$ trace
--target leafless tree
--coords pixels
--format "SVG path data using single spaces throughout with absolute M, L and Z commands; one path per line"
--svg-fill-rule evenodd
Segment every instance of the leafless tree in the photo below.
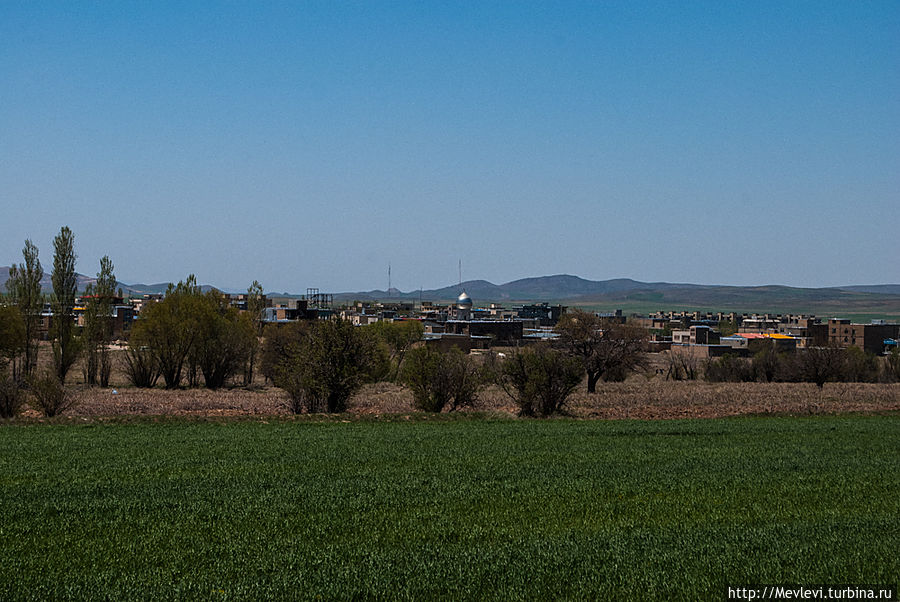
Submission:
M 555 329 L 559 336 L 558 345 L 570 355 L 579 359 L 587 376 L 587 391 L 591 393 L 595 392 L 597 382 L 602 378 L 621 379 L 630 371 L 643 365 L 643 352 L 647 338 L 646 329 L 602 319 L 594 313 L 576 309 L 563 315 Z

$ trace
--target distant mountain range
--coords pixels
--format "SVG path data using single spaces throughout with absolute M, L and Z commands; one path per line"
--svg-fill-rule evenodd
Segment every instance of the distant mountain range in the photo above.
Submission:
M 464 290 L 477 302 L 514 300 L 521 301 L 556 301 L 569 300 L 590 295 L 604 295 L 634 291 L 650 291 L 676 287 L 691 287 L 699 285 L 660 283 L 644 283 L 629 279 L 616 279 L 601 281 L 593 281 L 570 275 L 555 275 L 521 279 L 499 285 L 483 280 L 472 280 L 438 289 L 433 289 L 403 293 L 394 288 L 389 291 L 377 290 L 365 292 L 335 294 L 335 298 L 348 299 L 382 299 L 391 298 L 414 299 L 449 300 L 454 299 Z
M 126 295 L 136 295 L 165 293 L 170 283 L 146 284 L 128 284 L 121 282 L 117 282 L 117 288 L 121 288 Z M 88 284 L 92 284 L 96 282 L 96 278 L 77 273 L 77 286 L 79 291 L 84 291 Z M 42 292 L 50 294 L 52 290 L 51 272 L 46 270 L 41 281 Z M 5 284 L 8 279 L 9 270 L 9 266 L 0 266 L 0 279 L 3 283 L 1 292 L 6 293 L 6 288 Z M 200 290 L 207 291 L 215 287 L 208 285 L 202 285 Z
M 444 299 L 454 298 L 464 289 L 473 299 L 492 300 L 533 300 L 537 301 L 562 300 L 583 300 L 595 297 L 650 299 L 660 297 L 715 293 L 719 296 L 740 295 L 751 293 L 772 293 L 834 298 L 853 293 L 895 296 L 900 294 L 900 285 L 864 285 L 818 288 L 791 287 L 778 285 L 756 286 L 734 286 L 657 282 L 649 283 L 626 279 L 615 279 L 599 281 L 588 280 L 572 275 L 556 275 L 521 279 L 498 285 L 482 280 L 473 280 L 442 288 L 404 293 L 394 289 L 389 292 L 381 290 L 352 293 L 341 293 L 340 297 L 383 299 L 389 297 L 407 298 Z
M 521 279 L 498 285 L 482 280 L 467 281 L 450 287 L 403 293 L 395 289 L 336 294 L 335 299 L 383 300 L 394 299 L 401 300 L 418 299 L 448 301 L 455 299 L 463 289 L 478 305 L 493 302 L 556 302 L 574 305 L 616 307 L 638 311 L 650 311 L 664 309 L 713 309 L 727 311 L 785 312 L 826 314 L 831 313 L 900 315 L 900 284 L 815 288 L 806 288 L 775 285 L 763 286 L 730 286 L 659 282 L 649 283 L 626 279 L 591 281 L 569 274 Z
M 688 308 L 738 311 L 816 313 L 867 313 L 900 316 L 900 284 L 865 285 L 819 288 L 806 288 L 775 285 L 763 286 L 729 286 L 658 282 L 649 283 L 628 279 L 593 281 L 570 275 L 555 275 L 521 279 L 498 285 L 484 280 L 473 280 L 437 289 L 403 292 L 396 289 L 338 293 L 333 294 L 336 301 L 413 300 L 421 299 L 442 302 L 453 301 L 464 289 L 477 304 L 524 302 L 554 302 L 574 305 L 616 307 L 645 311 Z M 165 292 L 169 283 L 149 284 L 118 284 L 126 294 L 136 295 Z M 79 291 L 95 279 L 79 274 Z M 49 272 L 41 282 L 44 292 L 52 291 Z M 8 268 L 0 266 L 0 278 L 5 282 Z M 203 285 L 202 290 L 210 290 L 213 286 Z

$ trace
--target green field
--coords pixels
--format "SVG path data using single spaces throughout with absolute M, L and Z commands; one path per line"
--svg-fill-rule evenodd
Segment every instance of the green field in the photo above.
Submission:
M 661 311 L 733 312 L 751 314 L 813 314 L 825 321 L 833 317 L 847 318 L 853 322 L 866 324 L 877 319 L 893 322 L 900 321 L 900 315 L 895 307 L 855 306 L 827 303 L 804 304 L 800 303 L 729 303 L 715 304 L 708 302 L 687 303 L 681 302 L 625 300 L 600 303 L 592 302 L 568 302 L 569 306 L 608 314 L 620 308 L 626 316 L 633 314 L 648 315 Z
M 195 422 L 189 421 L 0 426 L 0 599 L 294 599 L 298 598 L 513 599 L 723 599 L 726 583 L 897 584 L 900 570 L 900 415 L 873 417 L 763 418 L 653 422 L 541 421 L 477 419 L 397 422 Z

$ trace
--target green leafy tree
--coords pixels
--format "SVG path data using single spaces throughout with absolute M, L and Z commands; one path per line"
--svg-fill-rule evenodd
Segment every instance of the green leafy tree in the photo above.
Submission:
M 341 320 L 316 322 L 299 342 L 288 345 L 275 370 L 275 384 L 286 391 L 290 398 L 289 408 L 295 413 L 342 412 L 346 410 L 351 396 L 368 380 L 380 364 L 380 349 L 375 339 L 349 322 Z
M 25 333 L 25 348 L 20 361 L 13 357 L 12 376 L 18 382 L 24 382 L 35 370 L 37 363 L 40 322 L 43 300 L 40 284 L 44 274 L 38 255 L 38 249 L 30 240 L 26 240 L 23 250 L 23 264 L 10 266 L 7 287 L 11 299 L 20 313 Z
M 203 376 L 206 387 L 212 389 L 220 388 L 247 363 L 251 349 L 256 341 L 256 335 L 249 315 L 241 313 L 226 303 L 222 295 L 216 291 L 211 291 L 197 299 L 194 309 L 195 313 L 192 319 L 196 325 L 197 333 L 194 343 L 190 352 L 192 363 L 196 365 Z
M 53 289 L 53 351 L 55 372 L 61 383 L 64 383 L 68 372 L 77 359 L 80 351 L 80 341 L 75 337 L 74 308 L 77 291 L 77 276 L 75 271 L 76 255 L 74 249 L 74 234 L 65 225 L 54 239 L 54 257 L 51 278 Z
M 89 284 L 85 292 L 85 304 L 83 340 L 86 351 L 84 366 L 85 382 L 91 385 L 98 384 L 103 387 L 108 387 L 111 370 L 109 343 L 112 337 L 113 302 L 116 292 L 116 282 L 113 263 L 107 255 L 100 259 L 100 270 L 97 275 L 96 284 Z
M 781 360 L 774 341 L 766 340 L 762 349 L 755 354 L 752 360 L 752 372 L 757 380 L 764 382 L 774 382 L 780 369 Z
M 844 382 L 877 382 L 879 375 L 879 367 L 877 357 L 872 353 L 868 353 L 856 346 L 851 346 L 845 350 L 844 369 L 840 379 Z
M 264 291 L 262 285 L 255 279 L 248 289 L 247 294 L 247 310 L 254 332 L 244 375 L 244 383 L 246 387 L 252 384 L 259 351 L 259 338 L 262 333 L 262 322 L 265 305 Z
M 25 351 L 26 343 L 26 337 L 25 324 L 19 311 L 15 306 L 3 305 L 0 309 L 0 374 L 5 374 L 7 365 L 13 363 Z
M 400 375 L 406 353 L 415 343 L 422 340 L 424 332 L 424 326 L 417 320 L 404 320 L 402 321 L 380 321 L 366 327 L 382 342 L 387 346 L 390 365 L 388 380 L 396 381 Z
M 519 349 L 501 363 L 498 369 L 498 382 L 520 409 L 520 415 L 544 417 L 560 412 L 571 394 L 580 383 L 583 375 L 583 363 L 577 358 L 541 343 L 533 347 Z
M 296 321 L 284 324 L 271 324 L 265 327 L 260 356 L 260 369 L 266 379 L 274 382 L 277 378 L 282 363 L 290 354 L 294 353 L 304 341 L 310 329 L 310 323 L 306 321 Z
M 729 336 L 733 335 L 738 332 L 738 327 L 737 323 L 733 320 L 722 320 L 718 322 L 717 328 L 721 336 Z
M 130 337 L 131 346 L 139 349 L 146 347 L 152 356 L 154 365 L 164 380 L 167 389 L 177 388 L 181 383 L 184 366 L 198 336 L 197 309 L 200 302 L 201 293 L 194 276 L 190 275 L 187 279 L 174 286 L 170 284 L 163 300 L 149 305 L 143 309 Z
M 455 347 L 445 353 L 425 346 L 410 349 L 401 372 L 402 382 L 410 388 L 413 394 L 415 406 L 419 409 L 430 412 L 440 412 L 445 408 L 451 411 L 474 405 L 478 399 L 478 394 L 487 382 L 484 371 L 473 361 L 471 357 Z
M 572 356 L 579 359 L 587 376 L 587 392 L 595 393 L 597 382 L 602 378 L 609 380 L 623 380 L 628 372 L 641 366 L 643 362 L 643 352 L 647 338 L 647 330 L 627 324 L 621 324 L 602 319 L 594 313 L 576 309 L 562 315 L 555 329 L 559 336 L 558 344 Z

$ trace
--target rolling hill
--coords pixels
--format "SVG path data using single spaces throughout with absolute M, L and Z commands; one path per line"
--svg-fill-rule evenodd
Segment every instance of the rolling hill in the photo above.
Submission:
M 121 288 L 126 295 L 137 295 L 165 293 L 170 283 L 146 284 L 128 284 L 121 282 L 117 282 L 117 288 Z M 96 282 L 96 278 L 77 273 L 77 287 L 79 291 L 84 291 L 88 284 Z M 41 288 L 43 293 L 48 294 L 52 293 L 51 272 L 45 269 L 45 273 L 41 281 Z M 0 279 L 3 283 L 0 292 L 6 293 L 6 281 L 8 280 L 9 266 L 0 266 Z M 208 285 L 201 285 L 201 290 L 206 291 L 210 290 L 215 287 Z
M 792 313 L 900 317 L 900 291 L 900 285 L 886 285 L 816 288 L 805 288 L 776 285 L 762 286 L 736 286 L 681 284 L 660 282 L 648 283 L 627 279 L 593 281 L 570 275 L 551 276 L 521 279 L 498 285 L 482 280 L 475 280 L 443 288 L 403 293 L 399 291 L 375 291 L 335 294 L 335 300 L 404 300 L 421 299 L 450 302 L 464 289 L 478 305 L 494 302 L 555 302 L 594 308 L 612 309 L 617 308 L 635 312 L 690 309 L 771 313 Z
M 437 302 L 451 302 L 464 289 L 479 306 L 491 303 L 551 302 L 606 310 L 619 308 L 629 312 L 645 313 L 661 310 L 678 310 L 687 309 L 774 313 L 809 313 L 819 315 L 880 316 L 900 320 L 900 284 L 891 284 L 817 288 L 805 288 L 776 285 L 762 286 L 729 286 L 658 282 L 648 283 L 625 278 L 594 281 L 566 274 L 519 279 L 498 285 L 485 280 L 472 280 L 436 289 L 403 292 L 396 289 L 338 293 L 333 294 L 335 301 L 367 300 L 429 300 Z M 119 286 L 128 294 L 164 293 L 169 283 L 149 284 L 128 284 L 119 282 Z M 49 272 L 42 279 L 42 289 L 48 293 L 52 291 Z M 79 274 L 79 291 L 95 279 Z M 0 267 L 0 277 L 5 283 L 8 267 Z M 203 285 L 202 290 L 209 290 L 213 286 Z

